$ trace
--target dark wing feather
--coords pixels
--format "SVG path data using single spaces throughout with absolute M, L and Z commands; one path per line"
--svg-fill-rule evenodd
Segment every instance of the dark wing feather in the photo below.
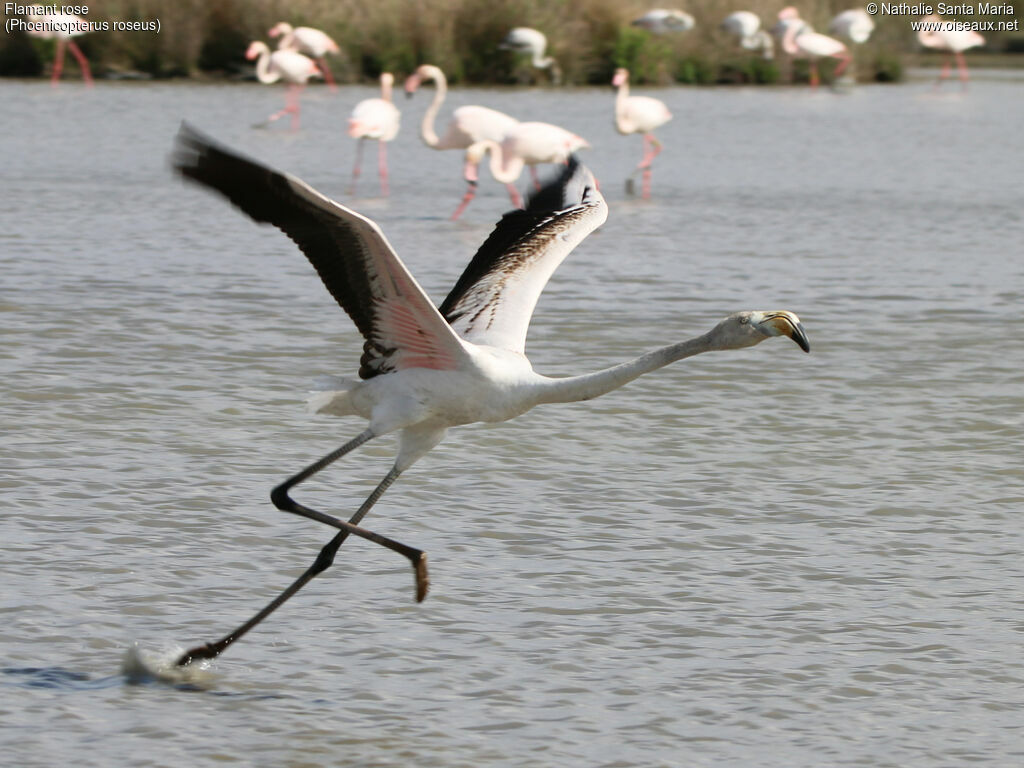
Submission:
M 180 175 L 219 192 L 257 222 L 273 224 L 294 241 L 311 262 L 329 292 L 348 314 L 366 340 L 360 370 L 362 378 L 408 367 L 454 368 L 464 359 L 465 351 L 458 338 L 405 267 L 374 222 L 316 192 L 299 179 L 275 171 L 216 144 L 189 125 L 183 124 L 178 134 L 173 163 Z
M 441 306 L 440 312 L 460 336 L 468 341 L 524 353 L 527 329 L 536 303 L 551 274 L 578 243 L 604 222 L 607 216 L 607 206 L 588 170 L 573 156 L 562 174 L 532 197 L 526 210 L 510 212 L 504 216 L 473 258 Z

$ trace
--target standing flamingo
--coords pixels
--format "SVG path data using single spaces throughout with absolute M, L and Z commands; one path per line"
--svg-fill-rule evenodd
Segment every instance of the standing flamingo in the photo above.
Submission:
M 760 50 L 764 59 L 769 60 L 774 57 L 774 43 L 770 34 L 765 30 L 761 28 L 761 19 L 751 11 L 736 11 L 725 18 L 720 25 L 722 30 L 738 39 L 740 46 L 746 50 L 756 51 Z
M 939 15 L 929 15 L 920 20 L 917 35 L 920 44 L 929 48 L 945 51 L 949 54 L 945 60 L 935 87 L 939 87 L 944 79 L 950 76 L 952 59 L 956 57 L 959 75 L 963 89 L 967 88 L 968 72 L 963 50 L 984 45 L 985 39 L 977 31 L 954 29 L 951 22 L 944 22 Z
M 805 21 L 800 18 L 797 9 L 793 7 L 787 7 L 778 13 L 779 22 L 774 29 L 781 38 L 781 45 L 784 51 L 793 57 L 810 59 L 810 85 L 815 89 L 820 83 L 817 61 L 820 57 L 832 57 L 840 60 L 834 71 L 833 75 L 837 80 L 849 64 L 851 59 L 845 45 L 838 40 L 816 32 Z
M 259 613 L 220 640 L 188 650 L 176 661 L 179 666 L 220 654 L 332 564 L 340 545 L 353 533 L 407 557 L 414 566 L 417 602 L 425 598 L 429 585 L 425 553 L 359 526 L 364 516 L 398 477 L 444 439 L 450 427 L 479 422 L 502 422 L 542 404 L 588 400 L 620 388 L 638 377 L 695 354 L 753 346 L 772 336 L 788 336 L 807 352 L 810 346 L 797 315 L 787 311 L 744 311 L 729 316 L 703 335 L 645 353 L 634 360 L 585 375 L 553 379 L 534 372 L 523 350 L 534 306 L 553 271 L 586 236 L 606 220 L 608 209 L 588 170 L 573 160 L 557 180 L 535 196 L 526 210 L 506 214 L 466 268 L 441 306 L 435 307 L 373 221 L 325 197 L 295 177 L 284 175 L 229 151 L 184 124 L 178 136 L 174 165 L 185 178 L 217 191 L 256 221 L 273 224 L 295 241 L 365 338 L 358 380 L 339 380 L 337 389 L 316 394 L 309 403 L 314 412 L 365 418 L 369 425 L 354 438 L 274 488 L 270 498 L 277 508 L 333 527 L 339 530 L 304 573 Z M 398 433 L 398 452 L 392 467 L 348 522 L 308 507 L 291 498 L 291 489 L 368 441 L 390 433 Z
M 672 9 L 654 9 L 631 21 L 631 25 L 639 27 L 655 34 L 663 34 L 688 31 L 694 28 L 695 22 L 693 16 L 680 10 Z
M 556 60 L 550 56 L 545 56 L 547 45 L 547 38 L 541 31 L 527 27 L 516 27 L 509 31 L 498 47 L 502 49 L 510 50 L 529 55 L 532 66 L 536 68 L 549 70 L 552 82 L 558 85 L 561 81 L 561 70 Z
M 555 125 L 539 122 L 523 122 L 513 127 L 500 143 L 487 139 L 475 143 L 466 150 L 466 168 L 477 169 L 484 154 L 491 152 L 490 172 L 497 181 L 513 187 L 521 175 L 524 167 L 529 167 L 536 190 L 540 188 L 535 166 L 542 163 L 567 163 L 573 152 L 591 146 L 581 137 Z M 474 179 L 466 179 L 472 183 L 455 216 L 462 212 L 472 199 L 475 188 Z M 518 207 L 522 206 L 521 199 L 512 203 Z
M 291 50 L 279 50 L 272 52 L 264 42 L 255 41 L 250 44 L 245 56 L 249 60 L 257 59 L 256 72 L 258 80 L 265 84 L 272 84 L 282 80 L 287 84 L 286 101 L 285 108 L 269 116 L 266 122 L 272 122 L 287 114 L 291 114 L 291 130 L 298 130 L 300 118 L 299 98 L 302 90 L 310 78 L 321 74 L 316 64 L 307 56 Z
M 468 149 L 472 144 L 484 140 L 501 142 L 509 131 L 520 122 L 505 113 L 485 107 L 474 105 L 463 106 L 455 109 L 442 137 L 438 137 L 434 127 L 435 120 L 447 93 L 447 80 L 442 70 L 434 65 L 423 64 L 405 82 L 406 95 L 411 97 L 422 83 L 431 81 L 435 82 L 435 95 L 422 119 L 420 133 L 422 141 L 430 148 L 438 150 Z M 475 193 L 477 168 L 467 160 L 463 174 L 469 186 L 462 202 L 451 217 L 454 221 L 460 215 Z M 514 206 L 519 207 L 522 201 L 514 185 L 508 183 L 507 189 Z
M 612 84 L 617 90 L 615 105 L 615 125 L 618 132 L 624 135 L 639 133 L 643 134 L 644 150 L 643 157 L 634 172 L 642 171 L 642 197 L 649 200 L 651 181 L 651 165 L 654 159 L 662 150 L 661 142 L 654 136 L 653 131 L 673 118 L 663 101 L 645 96 L 629 96 L 629 70 L 620 67 L 615 73 Z M 627 189 L 632 189 L 632 179 L 627 181 Z
M 86 33 L 89 28 L 89 23 L 79 16 L 67 13 L 53 13 L 51 14 L 27 14 L 26 18 L 34 27 L 26 30 L 28 35 L 40 39 L 55 40 L 55 55 L 50 82 L 54 87 L 58 85 L 62 72 L 66 48 L 70 50 L 78 62 L 83 80 L 88 88 L 94 86 L 89 64 L 87 59 L 73 39 Z
M 381 97 L 366 99 L 356 105 L 349 120 L 348 135 L 358 140 L 355 164 L 353 170 L 352 182 L 349 194 L 354 194 L 357 180 L 360 174 L 360 163 L 365 139 L 376 139 L 378 143 L 378 169 L 382 192 L 385 197 L 389 194 L 386 154 L 386 142 L 393 140 L 399 131 L 400 113 L 392 101 L 393 74 L 384 72 L 380 75 Z
M 340 54 L 340 47 L 331 37 L 321 30 L 304 26 L 296 28 L 286 22 L 280 22 L 269 30 L 268 35 L 272 38 L 281 37 L 278 43 L 278 50 L 292 50 L 312 57 L 316 62 L 326 81 L 332 89 L 336 90 L 335 81 L 326 60 L 326 54 Z

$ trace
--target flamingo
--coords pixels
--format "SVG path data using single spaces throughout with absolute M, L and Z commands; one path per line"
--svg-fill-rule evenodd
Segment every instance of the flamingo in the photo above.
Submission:
M 761 28 L 761 20 L 757 15 L 749 11 L 737 11 L 726 17 L 720 25 L 722 30 L 737 38 L 742 48 L 753 51 L 760 50 L 764 59 L 769 60 L 774 57 L 774 45 L 771 35 L 765 30 Z
M 354 194 L 356 183 L 360 173 L 360 162 L 365 138 L 376 139 L 378 143 L 378 169 L 383 196 L 389 195 L 386 155 L 386 142 L 393 140 L 399 131 L 400 113 L 392 102 L 393 74 L 385 72 L 380 75 L 381 97 L 362 100 L 356 105 L 349 120 L 348 135 L 359 140 L 353 172 L 350 194 Z
M 536 165 L 543 163 L 568 163 L 570 157 L 575 151 L 591 146 L 581 137 L 555 125 L 539 122 L 523 122 L 515 126 L 500 143 L 487 139 L 475 143 L 466 150 L 467 168 L 477 169 L 484 154 L 491 152 L 490 170 L 495 179 L 507 185 L 514 185 L 520 176 L 524 167 L 529 166 L 535 186 L 540 188 L 536 173 Z M 475 189 L 474 178 L 469 189 L 457 213 L 461 213 L 473 197 Z M 522 205 L 521 200 L 513 203 L 518 207 Z
M 940 15 L 927 15 L 920 20 L 917 35 L 920 44 L 929 48 L 945 51 L 949 54 L 945 60 L 939 77 L 935 85 L 936 89 L 949 76 L 953 57 L 957 60 L 959 77 L 965 90 L 968 82 L 968 72 L 963 50 L 984 45 L 984 37 L 975 31 L 954 29 L 949 21 L 944 23 Z
M 829 30 L 840 37 L 845 38 L 856 44 L 862 44 L 869 39 L 875 27 L 874 22 L 869 14 L 862 8 L 845 10 L 835 16 L 830 23 Z
M 302 26 L 297 28 L 286 22 L 280 22 L 269 30 L 268 34 L 271 39 L 281 36 L 278 45 L 278 50 L 292 50 L 312 57 L 316 62 L 326 81 L 333 90 L 337 88 L 331 71 L 327 64 L 326 54 L 340 54 L 340 47 L 329 35 L 318 29 Z
M 547 47 L 547 39 L 543 32 L 529 27 L 517 27 L 510 30 L 498 47 L 501 48 L 527 54 L 531 57 L 532 66 L 539 69 L 546 69 L 550 71 L 552 82 L 556 84 L 561 83 L 561 70 L 557 62 L 553 57 L 544 55 Z
M 89 64 L 87 59 L 73 39 L 86 33 L 90 25 L 80 16 L 68 13 L 53 13 L 51 14 L 27 14 L 26 18 L 33 25 L 26 30 L 28 35 L 40 39 L 55 40 L 55 55 L 50 82 L 54 87 L 58 85 L 62 72 L 66 48 L 70 50 L 78 62 L 83 80 L 88 88 L 94 86 Z
M 414 567 L 417 602 L 425 598 L 429 585 L 425 552 L 360 527 L 361 520 L 399 476 L 445 438 L 448 428 L 478 422 L 502 422 L 542 404 L 588 400 L 620 388 L 636 378 L 693 355 L 752 346 L 774 336 L 787 336 L 808 352 L 810 346 L 798 316 L 788 311 L 743 311 L 728 316 L 705 334 L 642 354 L 634 360 L 585 375 L 551 379 L 534 371 L 523 351 L 531 315 L 548 278 L 569 253 L 607 218 L 608 208 L 588 170 L 573 159 L 558 180 L 534 196 L 526 210 L 507 213 L 481 247 L 440 307 L 435 307 L 373 221 L 315 191 L 300 180 L 244 158 L 183 124 L 178 135 L 174 166 L 183 177 L 218 192 L 257 222 L 274 224 L 295 241 L 365 338 L 358 380 L 338 380 L 337 389 L 317 393 L 309 403 L 314 412 L 367 419 L 367 426 L 355 437 L 274 488 L 270 497 L 277 508 L 339 529 L 304 573 L 261 611 L 222 639 L 187 650 L 177 661 L 178 666 L 217 656 L 332 564 L 340 545 L 353 533 L 407 557 Z M 390 433 L 398 433 L 397 456 L 389 470 L 348 522 L 293 501 L 290 490 L 366 442 Z
M 790 56 L 810 59 L 810 85 L 815 89 L 820 81 L 817 64 L 818 57 L 833 57 L 840 60 L 834 71 L 834 77 L 838 79 L 850 62 L 850 56 L 845 45 L 839 41 L 814 31 L 804 20 L 800 19 L 797 9 L 793 7 L 787 7 L 778 13 L 779 22 L 774 29 L 781 38 L 782 47 Z
M 431 81 L 435 82 L 435 95 L 422 119 L 420 131 L 421 139 L 428 147 L 438 150 L 468 149 L 472 144 L 484 140 L 501 142 L 509 131 L 520 122 L 506 114 L 490 108 L 474 105 L 463 106 L 455 109 L 442 137 L 438 137 L 434 127 L 436 116 L 447 94 L 447 80 L 442 70 L 434 65 L 423 64 L 405 82 L 406 95 L 410 98 L 422 83 Z M 463 200 L 450 218 L 457 219 L 475 193 L 477 168 L 467 160 L 463 174 L 469 185 Z M 506 184 L 507 189 L 514 207 L 521 207 L 521 197 L 513 184 Z
M 647 96 L 629 96 L 629 70 L 620 67 L 615 73 L 612 84 L 617 90 L 615 105 L 615 125 L 618 132 L 624 135 L 639 133 L 643 134 L 644 156 L 634 172 L 643 171 L 642 193 L 643 199 L 650 199 L 651 165 L 654 159 L 662 150 L 661 142 L 652 134 L 654 130 L 672 119 L 672 115 L 662 101 Z M 632 179 L 627 182 L 627 190 L 632 188 Z
M 245 56 L 249 60 L 257 59 L 256 72 L 258 80 L 265 84 L 273 84 L 283 79 L 287 85 L 286 102 L 285 108 L 269 116 L 266 122 L 273 122 L 286 114 L 292 114 L 291 130 L 295 131 L 299 127 L 300 113 L 299 95 L 310 78 L 321 74 L 316 64 L 307 56 L 292 50 L 279 50 L 272 52 L 264 42 L 255 41 L 250 44 Z
M 653 9 L 631 22 L 632 26 L 637 26 L 655 34 L 662 34 L 688 31 L 694 28 L 695 22 L 693 16 L 680 10 L 672 9 Z

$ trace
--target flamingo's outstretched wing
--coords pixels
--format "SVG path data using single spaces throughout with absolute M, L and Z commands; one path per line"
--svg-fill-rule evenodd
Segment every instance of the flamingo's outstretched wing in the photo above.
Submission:
M 359 375 L 363 378 L 412 367 L 455 369 L 468 358 L 465 346 L 406 268 L 375 222 L 325 197 L 295 177 L 275 171 L 216 144 L 189 125 L 183 124 L 178 134 L 173 164 L 181 176 L 218 191 L 257 222 L 274 224 L 298 245 L 317 271 L 329 292 L 349 315 L 366 340 Z
M 506 214 L 478 251 L 439 309 L 461 338 L 471 342 L 523 353 L 527 331 L 534 308 L 551 275 L 568 254 L 589 234 L 607 219 L 608 208 L 589 170 L 572 157 L 564 172 L 532 198 L 527 209 Z

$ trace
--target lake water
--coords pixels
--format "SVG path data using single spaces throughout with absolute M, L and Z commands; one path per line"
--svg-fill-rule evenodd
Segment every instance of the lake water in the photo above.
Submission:
M 432 594 L 416 606 L 407 564 L 361 539 L 345 544 L 334 567 L 185 686 L 129 681 L 121 662 L 132 648 L 154 663 L 229 631 L 305 569 L 332 531 L 274 510 L 270 487 L 359 432 L 361 423 L 307 415 L 303 402 L 316 375 L 354 373 L 362 341 L 294 245 L 170 174 L 168 156 L 181 119 L 374 217 L 427 291 L 440 301 L 509 201 L 484 171 L 479 196 L 457 224 L 447 220 L 463 192 L 460 153 L 426 150 L 415 131 L 432 91 L 401 101 L 404 128 L 390 147 L 392 198 L 379 198 L 371 146 L 358 197 L 346 196 L 354 145 L 343 133 L 350 108 L 374 88 L 310 89 L 299 133 L 250 127 L 284 103 L 281 89 L 251 85 L 134 84 L 2 83 L 3 198 L 0 230 L 2 577 L 0 749 L 8 766 L 602 766 L 1010 766 L 1024 762 L 1024 333 L 1022 137 L 1024 80 L 979 77 L 965 94 L 951 83 L 936 94 L 925 80 L 840 94 L 803 88 L 655 89 L 672 111 L 649 203 L 626 195 L 623 182 L 640 157 L 640 139 L 613 132 L 611 90 L 454 90 L 442 111 L 473 102 L 574 129 L 594 145 L 584 153 L 610 203 L 610 219 L 559 268 L 537 307 L 527 348 L 536 369 L 551 376 L 586 372 L 702 332 L 736 309 L 792 309 L 804 319 L 812 355 L 785 340 L 682 362 L 591 403 L 542 407 L 509 424 L 462 427 L 399 480 L 367 518 L 366 525 L 430 553 Z M 297 495 L 312 506 L 348 516 L 390 465 L 393 442 L 382 438 L 323 474 Z

